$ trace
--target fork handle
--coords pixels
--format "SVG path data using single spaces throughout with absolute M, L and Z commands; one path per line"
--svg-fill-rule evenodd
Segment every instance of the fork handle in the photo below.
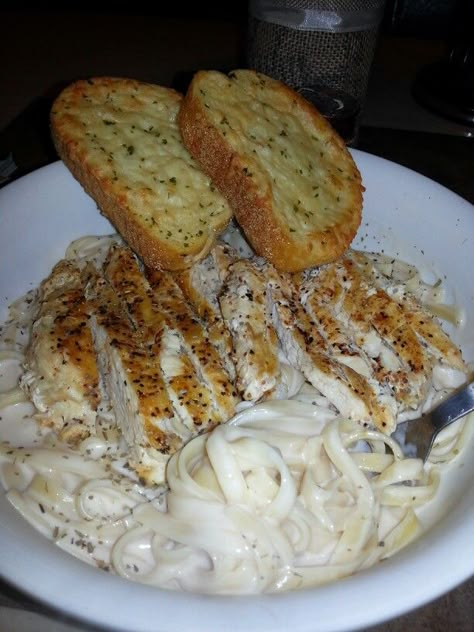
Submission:
M 460 418 L 474 410 L 474 382 L 473 380 L 447 399 L 442 402 L 430 413 L 432 425 L 438 430 L 443 428 Z

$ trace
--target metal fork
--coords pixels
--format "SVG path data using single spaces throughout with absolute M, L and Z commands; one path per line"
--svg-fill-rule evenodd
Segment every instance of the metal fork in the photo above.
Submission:
M 439 432 L 452 423 L 474 410 L 474 380 L 462 387 L 432 410 L 426 413 L 419 418 L 406 422 L 407 426 L 404 452 L 409 456 L 420 458 L 425 461 L 428 457 L 434 442 Z

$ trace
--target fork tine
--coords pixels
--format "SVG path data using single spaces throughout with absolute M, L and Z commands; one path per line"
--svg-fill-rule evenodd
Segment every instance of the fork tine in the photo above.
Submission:
M 434 441 L 435 435 L 430 412 L 418 418 L 406 422 L 407 426 L 405 434 L 405 439 L 402 448 L 406 457 L 419 458 L 426 461 Z
M 406 422 L 408 424 L 405 436 L 405 440 L 402 444 L 405 456 L 413 456 L 413 455 L 426 461 L 435 439 L 439 432 L 448 425 L 474 410 L 474 382 L 471 377 L 471 381 L 461 387 L 429 412 L 416 419 Z

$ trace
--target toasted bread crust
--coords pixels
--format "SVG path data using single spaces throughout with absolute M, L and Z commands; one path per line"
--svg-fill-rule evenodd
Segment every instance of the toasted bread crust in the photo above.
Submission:
M 343 141 L 322 116 L 302 97 L 284 84 L 254 72 L 238 70 L 228 77 L 213 71 L 201 71 L 196 74 L 183 101 L 178 118 L 184 144 L 228 200 L 238 221 L 255 251 L 281 270 L 293 272 L 335 260 L 348 248 L 360 224 L 363 189 L 359 172 Z M 266 149 L 260 140 L 248 132 L 257 124 L 273 132 L 281 117 L 282 125 L 291 124 L 295 133 L 295 138 L 282 127 L 279 135 L 268 138 L 273 160 L 285 155 L 286 148 L 293 149 L 299 160 L 290 160 L 284 169 L 271 169 L 262 157 Z M 288 177 L 290 170 L 301 180 L 301 185 L 317 192 L 306 208 L 298 208 L 298 181 L 295 186 L 296 198 L 282 202 L 277 181 Z M 317 197 L 320 188 L 325 191 L 324 203 L 328 204 L 327 209 Z M 306 225 L 297 214 L 301 210 L 307 217 Z M 265 117 L 265 108 L 271 113 L 272 121 Z M 297 146 L 301 139 L 306 143 L 304 147 Z
M 51 130 L 54 143 L 61 159 L 117 230 L 149 267 L 171 270 L 185 269 L 207 254 L 217 237 L 230 220 L 232 213 L 226 202 L 200 170 L 182 145 L 176 120 L 182 97 L 173 90 L 132 80 L 103 77 L 74 83 L 62 92 L 53 105 L 51 116 Z M 174 205 L 167 216 L 170 196 Z M 136 138 L 136 146 L 130 143 L 132 133 Z M 168 169 L 166 159 L 173 166 Z
M 93 198 L 101 212 L 106 216 L 135 252 L 151 267 L 161 267 L 172 270 L 178 270 L 188 267 L 187 262 L 183 263 L 182 254 L 158 241 L 154 241 L 140 222 L 127 212 L 126 206 L 109 191 L 107 185 L 99 176 L 89 171 L 82 162 L 79 149 L 67 142 L 63 142 L 53 130 L 53 137 L 56 149 L 63 162 L 75 178 L 79 181 L 86 192 Z M 194 260 L 190 260 L 191 265 Z

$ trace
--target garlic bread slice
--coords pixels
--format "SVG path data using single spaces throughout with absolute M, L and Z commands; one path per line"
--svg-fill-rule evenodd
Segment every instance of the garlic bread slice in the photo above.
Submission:
M 206 255 L 231 218 L 232 213 L 228 205 L 182 144 L 176 119 L 182 98 L 178 93 L 168 88 L 126 79 L 102 77 L 77 82 L 64 89 L 53 105 L 51 115 L 52 135 L 59 155 L 72 173 L 127 242 L 149 267 L 173 270 L 185 269 Z
M 194 77 L 183 101 L 178 119 L 184 143 L 190 152 L 228 200 L 240 225 L 256 253 L 264 257 L 280 270 L 293 272 L 335 260 L 344 253 L 352 241 L 360 224 L 363 189 L 359 172 L 343 141 L 322 115 L 300 95 L 284 84 L 250 70 L 237 70 L 227 75 L 214 71 L 199 71 Z

